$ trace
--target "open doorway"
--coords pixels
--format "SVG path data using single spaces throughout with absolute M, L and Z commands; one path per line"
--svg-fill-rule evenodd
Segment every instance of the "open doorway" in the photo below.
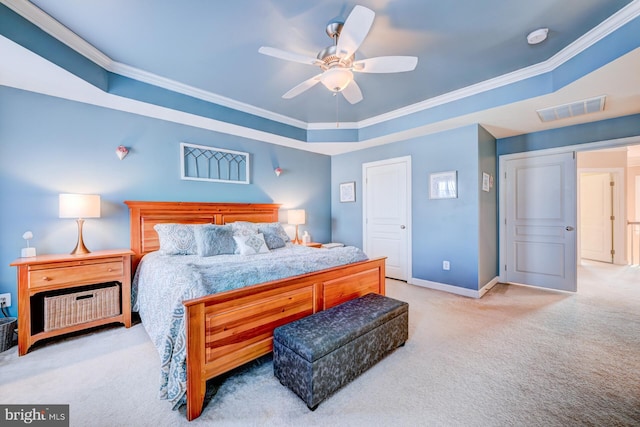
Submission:
M 588 260 L 618 264 L 626 264 L 625 249 L 625 233 L 626 216 L 624 210 L 624 168 L 582 168 L 578 167 L 578 213 L 577 217 L 578 225 L 578 260 Z M 584 163 L 584 156 L 578 156 L 578 164 Z M 593 153 L 581 153 L 588 156 Z
M 640 145 L 577 152 L 578 196 L 577 204 L 578 210 L 578 238 L 577 245 L 578 265 L 587 260 L 622 265 L 634 264 L 636 256 L 632 255 L 634 231 L 632 224 L 639 216 L 637 194 L 640 190 L 637 186 L 640 179 Z

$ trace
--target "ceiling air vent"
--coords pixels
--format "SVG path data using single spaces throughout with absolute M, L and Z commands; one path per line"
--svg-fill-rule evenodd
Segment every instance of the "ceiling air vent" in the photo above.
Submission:
M 558 106 L 537 110 L 537 112 L 542 122 L 546 122 L 569 118 L 592 113 L 603 111 L 606 96 L 602 96 L 584 100 Z

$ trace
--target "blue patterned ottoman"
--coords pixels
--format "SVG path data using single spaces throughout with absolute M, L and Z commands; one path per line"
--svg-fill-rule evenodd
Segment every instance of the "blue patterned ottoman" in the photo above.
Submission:
M 274 345 L 273 358 L 274 374 L 282 384 L 294 391 L 312 411 L 325 399 L 372 366 L 396 348 L 404 344 L 408 337 L 408 304 L 382 295 L 371 293 L 274 329 Z

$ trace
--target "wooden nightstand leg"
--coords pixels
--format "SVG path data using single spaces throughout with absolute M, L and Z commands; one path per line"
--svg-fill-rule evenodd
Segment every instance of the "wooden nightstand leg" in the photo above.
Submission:
M 18 355 L 21 356 L 27 353 L 30 346 L 31 332 L 31 320 L 30 300 L 27 286 L 26 285 L 28 278 L 28 268 L 23 266 L 17 268 L 18 290 Z
M 131 328 L 131 265 L 130 256 L 125 256 L 124 258 L 123 279 L 121 289 L 122 294 L 121 297 L 122 303 L 123 323 L 126 328 Z

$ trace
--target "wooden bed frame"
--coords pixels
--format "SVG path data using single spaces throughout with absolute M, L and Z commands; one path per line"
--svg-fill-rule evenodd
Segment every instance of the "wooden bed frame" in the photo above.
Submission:
M 385 258 L 379 258 L 242 288 L 191 300 L 184 301 L 187 343 L 187 420 L 196 419 L 202 412 L 207 380 L 231 370 L 272 351 L 273 330 L 279 326 L 371 292 L 385 295 Z M 143 255 L 159 248 L 159 240 L 153 226 L 159 223 L 203 223 L 222 224 L 238 221 L 261 222 L 278 222 L 279 204 L 266 204 L 126 201 L 130 211 L 132 266 L 134 272 Z

